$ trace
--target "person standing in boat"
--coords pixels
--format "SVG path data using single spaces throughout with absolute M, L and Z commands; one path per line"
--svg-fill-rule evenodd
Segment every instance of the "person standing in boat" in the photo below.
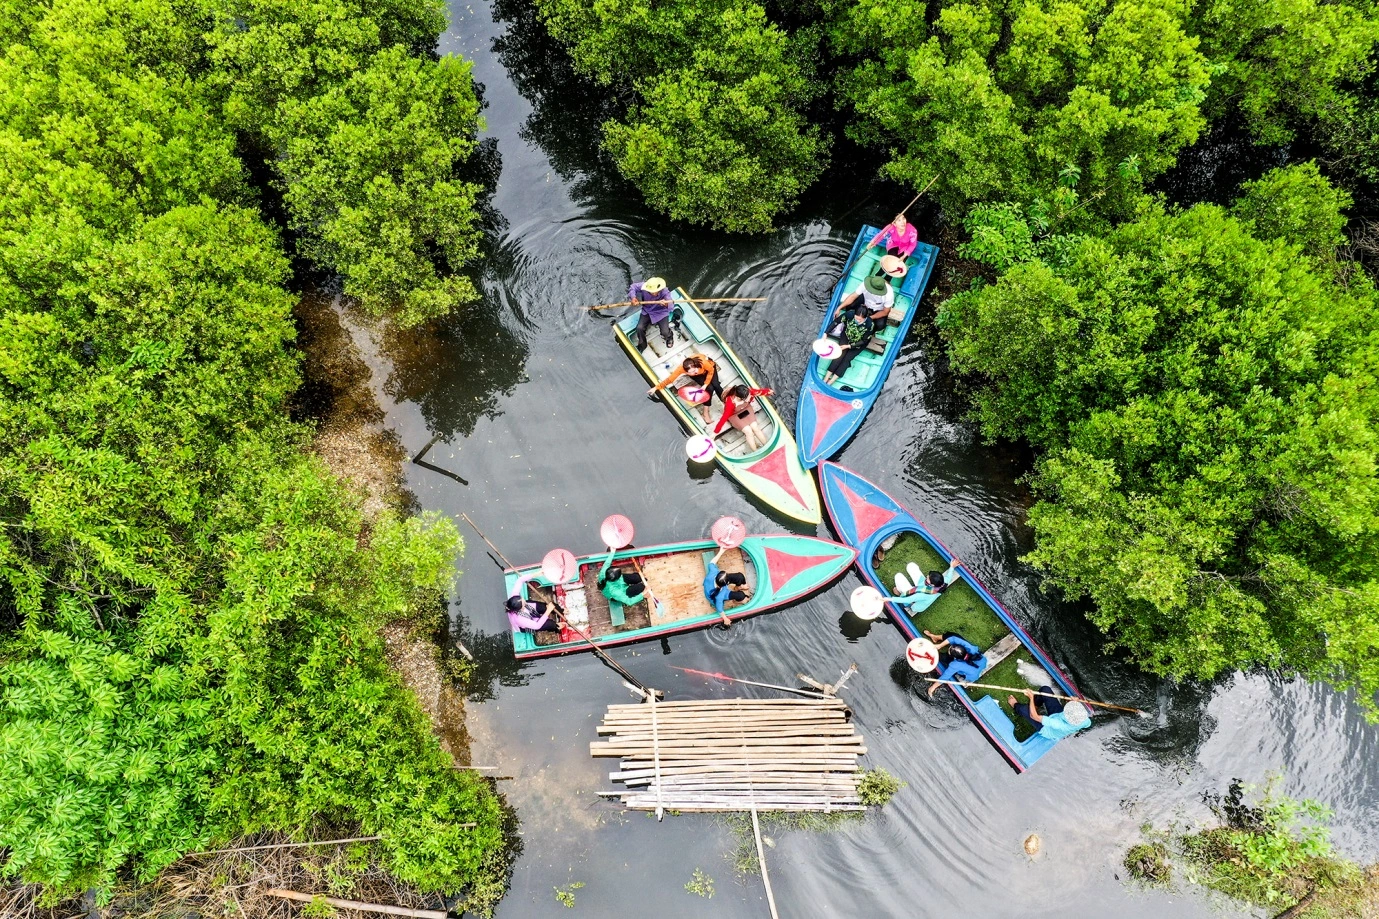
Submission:
M 766 440 L 757 412 L 760 397 L 767 397 L 774 394 L 770 388 L 757 389 L 748 387 L 744 384 L 739 384 L 729 390 L 724 401 L 724 410 L 713 432 L 715 438 L 723 429 L 726 423 L 743 433 L 749 450 L 753 452 L 765 445 Z
M 521 576 L 515 586 L 513 595 L 507 599 L 505 606 L 511 629 L 515 633 L 525 630 L 529 632 L 548 631 L 560 632 L 560 627 L 551 605 L 541 601 L 529 600 L 525 598 L 525 587 L 531 578 Z
M 711 422 L 710 404 L 713 396 L 717 395 L 720 401 L 726 403 L 715 361 L 703 355 L 695 355 L 684 359 L 680 369 L 674 370 L 656 385 L 647 391 L 647 395 L 653 395 L 669 386 L 683 376 L 689 377 L 702 393 L 702 400 L 695 403 L 706 428 Z
M 673 308 L 673 299 L 665 280 L 659 277 L 652 277 L 643 282 L 634 283 L 629 287 L 628 300 L 640 306 L 641 312 L 636 329 L 636 343 L 639 350 L 645 350 L 647 346 L 647 337 L 650 327 L 654 324 L 658 327 L 667 350 L 673 346 L 673 335 L 670 323 L 670 319 Z
M 1038 731 L 1038 735 L 1051 740 L 1059 740 L 1090 726 L 1091 720 L 1087 707 L 1080 701 L 1072 700 L 1065 703 L 1054 697 L 1054 690 L 1049 686 L 1040 686 L 1038 697 L 1032 689 L 1025 689 L 1026 702 L 1017 702 L 1015 695 L 1008 696 L 1008 704 L 1021 719 Z
M 625 571 L 620 567 L 612 567 L 613 554 L 611 552 L 599 572 L 598 583 L 601 592 L 606 598 L 623 606 L 631 606 L 639 602 L 646 589 L 645 583 L 639 574 L 634 571 Z
M 703 589 L 706 597 L 720 616 L 724 614 L 724 608 L 727 602 L 742 602 L 748 599 L 750 594 L 746 589 L 746 579 L 743 573 L 721 571 L 717 563 L 709 562 L 706 569 L 706 576 L 703 582 Z
M 846 372 L 857 355 L 866 349 L 875 334 L 878 322 L 871 314 L 869 306 L 864 303 L 850 306 L 846 300 L 838 321 L 829 330 L 828 335 L 844 345 L 843 352 L 828 365 L 823 377 L 824 384 L 831 385 Z M 869 290 L 889 289 L 889 285 L 880 277 L 870 277 L 864 282 Z
M 884 246 L 887 254 L 903 260 L 911 256 L 918 244 L 917 229 L 909 223 L 903 214 L 899 214 L 872 239 L 868 247 Z

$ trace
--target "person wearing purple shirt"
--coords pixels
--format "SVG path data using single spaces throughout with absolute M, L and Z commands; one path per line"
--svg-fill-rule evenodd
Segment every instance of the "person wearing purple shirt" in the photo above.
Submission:
M 636 330 L 636 342 L 639 350 L 645 350 L 647 346 L 647 335 L 651 325 L 656 323 L 668 351 L 673 346 L 673 335 L 670 324 L 670 318 L 673 307 L 673 299 L 664 279 L 657 277 L 652 277 L 645 281 L 632 284 L 629 289 L 628 300 L 641 306 L 641 313 Z
M 530 579 L 522 576 L 515 586 L 513 595 L 507 599 L 505 606 L 511 629 L 515 633 L 521 630 L 534 631 L 560 631 L 560 626 L 549 605 L 541 601 L 531 601 L 524 599 L 525 585 Z
M 907 221 L 903 214 L 899 214 L 871 240 L 869 246 L 885 245 L 887 254 L 904 259 L 909 257 L 918 245 L 917 229 Z

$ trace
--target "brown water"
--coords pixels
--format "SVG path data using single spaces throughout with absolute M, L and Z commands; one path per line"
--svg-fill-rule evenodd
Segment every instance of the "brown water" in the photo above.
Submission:
M 923 337 L 914 333 L 869 419 L 840 458 L 904 501 L 1003 599 L 1088 694 L 1150 709 L 1153 718 L 1105 718 L 1018 778 L 951 701 L 925 702 L 905 674 L 900 633 L 884 621 L 868 628 L 843 615 L 855 574 L 806 604 L 736 625 L 613 652 L 637 677 L 679 699 L 740 693 L 669 668 L 671 664 L 784 684 L 799 671 L 830 679 L 854 660 L 861 671 L 845 693 L 870 748 L 869 765 L 886 767 L 909 784 L 886 809 L 830 834 L 782 832 L 767 855 L 781 916 L 1206 916 L 1220 914 L 1196 893 L 1142 892 L 1118 881 L 1120 857 L 1143 823 L 1205 818 L 1202 793 L 1280 773 L 1286 793 L 1319 799 L 1337 811 L 1336 842 L 1352 858 L 1379 859 L 1379 730 L 1363 722 L 1352 703 L 1327 689 L 1264 674 L 1236 675 L 1210 685 L 1174 685 L 1145 676 L 1105 653 L 1080 612 L 1038 593 L 1038 579 L 1018 559 L 1030 547 L 1021 452 L 986 446 L 964 421 Z M 612 339 L 607 320 L 574 307 L 621 298 L 630 280 L 657 273 L 701 296 L 769 296 L 767 303 L 710 306 L 709 315 L 778 395 L 778 406 L 791 421 L 807 348 L 859 223 L 882 221 L 907 194 L 870 178 L 868 164 L 836 169 L 775 235 L 743 238 L 686 230 L 650 213 L 597 155 L 598 95 L 579 82 L 523 6 L 456 3 L 442 49 L 475 59 L 499 181 L 491 202 L 492 249 L 482 279 L 484 304 L 438 329 L 388 337 L 370 353 L 391 424 L 413 452 L 439 435 L 428 457 L 468 483 L 410 465 L 409 484 L 425 508 L 472 516 L 513 562 L 530 562 L 557 545 L 582 553 L 599 549 L 598 524 L 609 512 L 628 514 L 643 545 L 701 535 L 720 513 L 738 514 L 757 531 L 783 530 L 721 472 L 688 468 L 678 427 L 664 407 L 641 397 L 646 384 Z M 552 888 L 581 880 L 575 907 L 583 914 L 622 917 L 766 916 L 760 879 L 737 880 L 723 854 L 734 846 L 728 829 L 709 816 L 651 819 L 601 801 L 612 762 L 589 758 L 587 745 L 605 705 L 632 700 L 617 678 L 589 654 L 519 665 L 510 658 L 499 571 L 469 531 L 455 610 L 455 627 L 481 659 L 481 680 L 468 707 L 474 760 L 516 778 L 501 784 L 520 817 L 523 848 L 501 918 L 566 915 Z M 696 867 L 715 878 L 717 893 L 708 901 L 683 890 Z M 1030 832 L 1041 834 L 1044 851 L 1032 861 L 1020 846 Z M 938 238 L 919 213 L 921 238 Z

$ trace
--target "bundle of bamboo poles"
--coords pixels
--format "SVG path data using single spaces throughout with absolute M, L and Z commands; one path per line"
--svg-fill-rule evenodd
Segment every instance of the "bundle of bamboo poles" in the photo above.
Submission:
M 858 796 L 858 757 L 867 751 L 848 718 L 845 703 L 835 698 L 764 700 L 734 699 L 611 705 L 597 731 L 608 739 L 590 742 L 592 756 L 621 757 L 620 769 L 610 773 L 610 779 L 625 784 L 626 790 L 603 794 L 619 798 L 627 808 L 658 811 L 707 812 L 762 810 L 833 812 L 864 809 Z

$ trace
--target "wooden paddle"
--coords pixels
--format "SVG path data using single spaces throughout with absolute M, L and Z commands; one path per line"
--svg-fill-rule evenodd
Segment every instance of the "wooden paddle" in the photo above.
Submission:
M 1047 693 L 1031 690 L 1035 695 L 1067 701 L 1075 701 L 1103 708 L 1137 714 L 1141 716 L 1149 716 L 1150 713 L 1139 709 L 1054 693 Z M 1025 689 L 974 682 L 963 682 L 931 677 L 924 677 L 928 682 L 957 686 L 982 688 L 1005 691 L 1013 694 L 1024 695 Z
M 682 299 L 676 302 L 704 303 L 715 302 L 760 302 L 765 301 L 767 297 L 759 297 L 749 298 L 739 297 L 737 298 L 694 298 Z M 577 307 L 581 310 L 601 310 L 625 306 L 638 305 L 641 301 L 622 301 L 613 303 Z

